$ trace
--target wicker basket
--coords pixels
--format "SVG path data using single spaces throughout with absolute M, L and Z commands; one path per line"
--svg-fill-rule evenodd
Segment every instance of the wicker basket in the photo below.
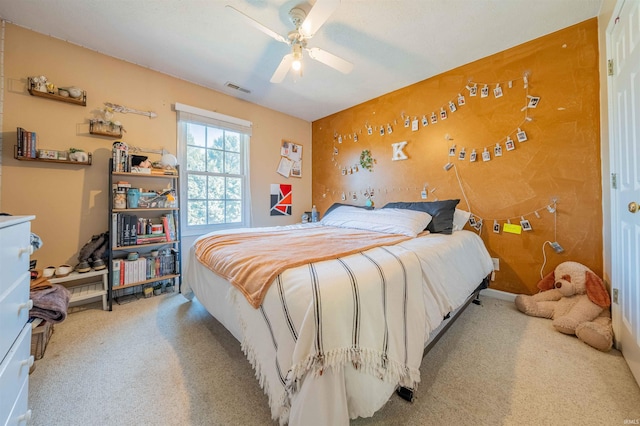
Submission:
M 45 321 L 43 321 L 36 327 L 32 330 L 31 351 L 31 355 L 37 360 L 41 359 L 44 355 L 47 346 L 51 336 L 53 334 L 54 328 L 53 324 Z

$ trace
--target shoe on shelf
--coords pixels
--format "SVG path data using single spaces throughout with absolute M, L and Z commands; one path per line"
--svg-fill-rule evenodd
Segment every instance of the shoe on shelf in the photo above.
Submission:
M 51 278 L 54 276 L 56 269 L 54 266 L 49 266 L 43 269 L 43 271 L 42 276 L 46 278 Z
M 69 275 L 73 270 L 73 267 L 67 264 L 63 264 L 63 265 L 58 266 L 55 272 L 55 276 L 58 277 L 65 277 Z
M 101 259 L 98 259 L 94 261 L 92 265 L 94 270 L 101 270 L 106 268 L 105 262 Z
M 91 267 L 90 267 L 88 262 L 86 261 L 82 261 L 76 266 L 75 270 L 79 273 L 85 273 L 91 271 Z

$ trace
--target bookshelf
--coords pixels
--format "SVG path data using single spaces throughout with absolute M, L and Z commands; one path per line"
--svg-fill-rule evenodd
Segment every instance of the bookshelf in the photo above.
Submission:
M 181 257 L 179 199 L 179 167 L 172 174 L 131 172 L 125 161 L 115 157 L 109 160 L 109 224 L 110 246 L 108 268 L 108 293 L 109 309 L 122 298 L 143 296 L 145 287 L 157 286 L 163 282 L 179 289 L 181 281 Z M 127 196 L 128 189 L 138 189 L 137 197 Z

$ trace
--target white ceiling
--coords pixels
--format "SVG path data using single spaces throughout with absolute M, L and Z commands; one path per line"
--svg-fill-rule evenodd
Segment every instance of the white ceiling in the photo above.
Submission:
M 353 72 L 345 75 L 305 56 L 303 78 L 289 73 L 281 84 L 270 83 L 271 76 L 285 54 L 290 53 L 290 48 L 247 24 L 224 6 L 231 5 L 285 37 L 293 28 L 287 11 L 306 0 L 0 0 L 0 17 L 15 24 L 183 79 L 309 121 L 315 120 L 459 66 L 599 15 L 602 0 L 344 0 L 310 41 L 308 47 L 318 47 L 353 63 Z M 224 87 L 227 81 L 249 90 L 250 94 Z

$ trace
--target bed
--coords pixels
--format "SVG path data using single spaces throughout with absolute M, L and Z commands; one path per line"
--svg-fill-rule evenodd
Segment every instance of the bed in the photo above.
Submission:
M 463 309 L 486 282 L 493 268 L 491 259 L 480 237 L 475 233 L 461 229 L 468 217 L 455 208 L 457 201 L 448 205 L 444 229 L 442 211 L 433 211 L 433 203 L 398 203 L 371 211 L 341 205 L 329 210 L 321 222 L 266 228 L 237 229 L 211 233 L 197 239 L 187 255 L 182 291 L 186 298 L 196 297 L 214 317 L 234 335 L 254 369 L 260 385 L 268 397 L 273 418 L 282 424 L 299 425 L 320 424 L 347 425 L 350 418 L 373 416 L 397 389 L 413 391 L 420 381 L 420 366 L 424 351 L 440 336 L 449 316 Z M 281 255 L 264 261 L 271 266 L 261 275 L 257 274 L 262 259 L 273 251 Z M 228 259 L 240 257 L 249 252 L 248 258 L 226 266 Z M 249 284 L 239 286 L 238 280 L 247 280 Z M 325 247 L 323 241 L 336 242 Z M 262 280 L 266 285 L 255 286 Z

